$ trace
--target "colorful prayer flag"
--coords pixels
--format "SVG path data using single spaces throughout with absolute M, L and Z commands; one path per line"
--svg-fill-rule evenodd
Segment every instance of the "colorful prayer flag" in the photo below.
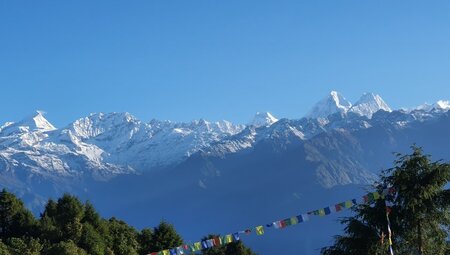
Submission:
M 323 209 L 319 209 L 318 212 L 319 216 L 325 216 L 325 210 Z
M 380 198 L 380 194 L 377 192 L 373 192 L 372 194 L 374 198 L 374 200 L 378 200 Z
M 184 255 L 184 251 L 183 247 L 182 248 L 181 246 L 176 248 L 177 250 L 177 255 Z
M 364 195 L 363 198 L 364 203 L 370 202 L 369 201 L 369 196 L 368 195 Z
M 226 244 L 231 243 L 233 242 L 233 237 L 230 233 L 229 235 L 226 235 L 225 238 L 226 242 L 224 243 L 228 243 Z
M 298 224 L 299 221 L 297 217 L 291 217 L 290 219 L 291 225 L 295 225 Z
M 263 235 L 264 234 L 264 230 L 263 226 L 258 226 L 254 229 L 256 229 L 256 234 L 259 235 Z
M 309 220 L 309 215 L 307 214 L 300 214 L 302 215 L 298 215 L 297 217 L 300 223 L 301 222 L 305 222 Z
M 346 201 L 345 204 L 345 208 L 351 208 L 353 206 L 352 201 Z
M 219 237 L 214 237 L 213 242 L 215 247 L 216 246 L 220 246 L 222 243 L 221 238 Z
M 289 217 L 288 219 L 284 219 L 283 222 L 284 222 L 284 226 L 290 226 L 291 225 L 291 221 Z

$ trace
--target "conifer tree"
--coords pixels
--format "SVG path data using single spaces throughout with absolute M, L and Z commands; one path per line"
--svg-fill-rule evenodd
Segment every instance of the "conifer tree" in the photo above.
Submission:
M 0 193 L 0 239 L 5 239 L 11 237 L 20 237 L 24 235 L 32 235 L 33 230 L 36 224 L 36 220 L 32 214 L 29 210 L 25 208 L 23 202 L 17 198 L 14 194 L 10 193 L 3 189 Z
M 157 228 L 156 227 L 153 234 L 152 241 L 150 247 L 150 251 L 156 252 L 162 250 L 177 247 L 183 244 L 183 241 L 181 237 L 176 231 L 174 227 L 170 224 L 164 221 L 161 221 Z
M 378 189 L 379 193 L 384 187 L 391 187 L 396 192 L 386 195 L 385 200 L 374 201 L 369 205 L 362 205 L 354 208 L 355 216 L 346 218 L 341 222 L 346 225 L 344 235 L 336 236 L 334 245 L 321 250 L 323 255 L 365 255 L 386 254 L 388 249 L 386 207 L 386 201 L 389 206 L 391 227 L 393 234 L 393 246 L 395 254 L 406 255 L 414 254 L 425 255 L 439 255 L 447 254 L 448 227 L 450 223 L 450 191 L 444 188 L 450 180 L 450 164 L 438 161 L 432 162 L 429 155 L 424 155 L 421 148 L 413 145 L 411 154 L 407 155 L 397 154 L 397 159 L 394 163 L 394 167 L 382 172 Z

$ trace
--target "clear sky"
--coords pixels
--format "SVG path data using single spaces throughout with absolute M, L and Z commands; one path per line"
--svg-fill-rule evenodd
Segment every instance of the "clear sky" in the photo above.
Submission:
M 278 117 L 301 118 L 317 100 L 321 100 L 330 90 L 338 90 L 349 100 L 356 101 L 363 92 L 371 91 L 380 94 L 392 108 L 408 107 L 441 99 L 450 99 L 450 1 L 396 1 L 388 0 L 322 1 L 207 0 L 61 1 L 16 1 L 0 0 L 0 122 L 19 120 L 38 109 L 46 111 L 48 120 L 60 127 L 92 112 L 129 112 L 145 122 L 153 118 L 186 121 L 201 118 L 212 120 L 225 119 L 240 123 L 247 123 L 257 111 L 269 111 Z

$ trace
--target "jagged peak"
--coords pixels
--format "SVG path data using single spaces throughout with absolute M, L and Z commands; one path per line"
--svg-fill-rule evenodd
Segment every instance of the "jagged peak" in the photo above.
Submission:
M 338 92 L 333 90 L 324 98 L 314 105 L 312 109 L 307 113 L 306 117 L 313 118 L 325 118 L 334 113 L 339 112 L 344 113 L 348 111 L 352 105 L 347 99 Z
M 257 112 L 254 117 L 250 125 L 257 127 L 268 126 L 270 126 L 279 120 L 275 117 L 269 112 Z
M 374 113 L 380 110 L 391 112 L 392 110 L 379 95 L 369 92 L 368 93 L 364 93 L 360 98 L 349 110 L 350 111 L 362 116 L 367 116 L 365 117 L 371 118 Z
M 438 100 L 437 102 L 432 104 L 426 103 L 425 103 L 414 108 L 411 110 L 419 110 L 428 112 L 434 110 L 442 111 L 446 111 L 450 110 L 450 102 L 447 100 Z M 406 109 L 407 112 L 412 111 L 407 109 Z
M 56 129 L 44 116 L 46 113 L 43 111 L 37 110 L 32 114 L 15 124 L 15 125 L 24 127 L 28 127 L 30 130 L 51 131 Z

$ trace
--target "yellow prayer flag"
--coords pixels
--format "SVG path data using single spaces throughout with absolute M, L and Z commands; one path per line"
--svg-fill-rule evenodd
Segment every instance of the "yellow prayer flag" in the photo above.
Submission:
M 374 192 L 372 193 L 375 200 L 378 200 L 380 198 L 380 194 L 378 192 Z
M 170 255 L 170 254 L 169 250 L 163 250 L 163 254 L 166 255 Z
M 264 233 L 264 227 L 262 226 L 257 226 L 256 229 L 256 234 L 259 235 L 263 235 Z
M 229 235 L 226 235 L 225 238 L 226 242 L 224 243 L 228 243 L 226 244 L 231 243 L 233 242 L 233 237 L 230 233 Z
M 321 216 L 325 216 L 325 212 L 324 209 L 320 209 L 318 210 L 319 212 L 320 217 Z
M 353 204 L 352 201 L 346 201 L 345 204 L 345 208 L 351 208 Z
M 298 218 L 296 217 L 291 217 L 291 219 L 290 217 L 291 225 L 295 225 L 298 224 Z
M 197 250 L 201 250 L 201 242 L 198 242 L 194 243 L 194 248 Z

